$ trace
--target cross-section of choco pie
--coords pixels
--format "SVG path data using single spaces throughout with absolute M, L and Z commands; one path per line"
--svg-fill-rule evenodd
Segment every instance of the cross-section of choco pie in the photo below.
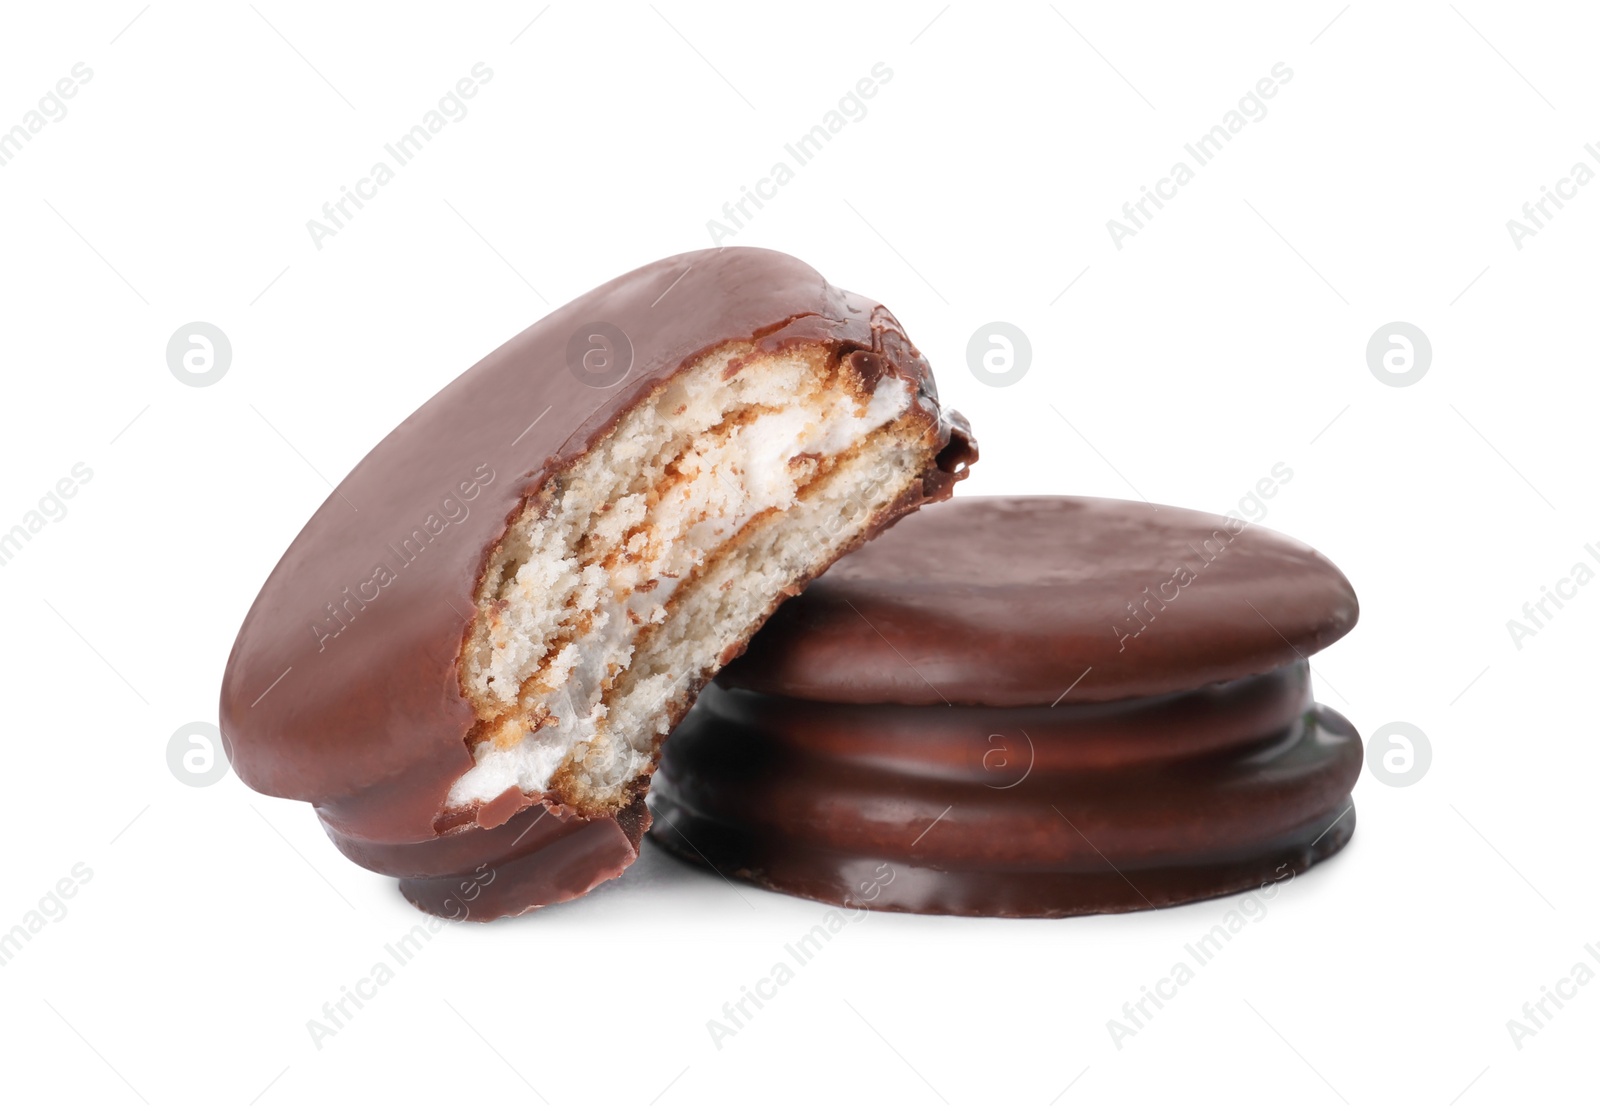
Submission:
M 334 842 L 359 865 L 400 878 L 406 898 L 434 914 L 483 920 L 577 897 L 630 865 L 650 817 L 642 801 L 663 739 L 710 677 L 737 653 L 775 607 L 839 557 L 922 503 L 944 499 L 977 455 L 963 418 L 940 410 L 930 368 L 883 306 L 833 287 L 799 260 L 767 250 L 730 248 L 675 256 L 626 274 L 553 312 L 450 383 L 365 456 L 314 514 L 271 573 L 240 629 L 223 682 L 220 725 L 235 771 L 259 792 L 310 801 Z

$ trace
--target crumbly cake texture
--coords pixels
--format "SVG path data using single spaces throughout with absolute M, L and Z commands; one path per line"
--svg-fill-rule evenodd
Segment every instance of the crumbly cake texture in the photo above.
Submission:
M 706 354 L 622 417 L 613 430 L 568 468 L 546 478 L 491 553 L 477 593 L 477 612 L 461 658 L 461 685 L 478 718 L 468 737 L 475 765 L 451 786 L 449 809 L 479 809 L 512 790 L 585 815 L 617 812 L 642 795 L 663 739 L 702 685 L 741 647 L 781 601 L 918 500 L 944 446 L 937 416 L 917 404 L 909 381 L 883 372 L 881 359 L 844 356 L 835 344 L 809 343 L 766 354 L 741 341 Z

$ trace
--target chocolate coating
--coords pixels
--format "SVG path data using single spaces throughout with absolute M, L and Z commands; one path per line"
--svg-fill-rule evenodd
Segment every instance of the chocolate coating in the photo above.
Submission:
M 779 610 L 671 737 L 653 787 L 654 837 L 674 852 L 775 890 L 838 904 L 927 913 L 1049 917 L 1161 907 L 1283 881 L 1343 847 L 1355 828 L 1350 792 L 1363 764 L 1361 738 L 1346 719 L 1312 700 L 1306 656 L 1350 630 L 1358 609 L 1348 582 L 1324 557 L 1286 537 L 1192 511 L 1096 498 L 969 498 L 925 510 L 846 558 Z M 1125 603 L 1146 599 L 1142 622 Z
M 458 665 L 487 557 L 510 523 L 550 474 L 577 459 L 637 403 L 704 353 L 729 341 L 752 340 L 763 353 L 810 341 L 828 344 L 863 371 L 905 378 L 946 447 L 939 472 L 926 477 L 921 498 L 896 507 L 897 513 L 946 495 L 963 465 L 974 457 L 964 420 L 940 414 L 930 369 L 883 306 L 833 287 L 803 262 L 769 250 L 731 248 L 678 255 L 635 270 L 554 311 L 451 382 L 369 452 L 313 515 L 269 576 L 237 635 L 222 686 L 220 724 L 233 767 L 247 784 L 264 793 L 311 801 L 336 844 L 360 864 L 406 878 L 406 895 L 429 910 L 443 898 L 429 878 L 453 881 L 482 863 L 520 859 L 511 881 L 489 886 L 499 914 L 579 895 L 632 862 L 647 813 L 585 821 L 526 799 L 495 803 L 487 830 L 470 818 L 445 830 L 440 823 L 448 787 L 473 764 L 465 737 L 476 716 L 460 687 Z M 631 373 L 601 389 L 569 362 L 570 343 L 600 325 L 619 329 L 632 349 Z M 530 804 L 540 813 L 539 832 L 517 820 Z M 528 835 L 514 850 L 506 840 L 520 830 Z
M 1332 644 L 1355 624 L 1359 610 L 1351 585 L 1327 559 L 1299 541 L 1259 527 L 1186 509 L 1107 499 L 1056 497 L 963 497 L 910 517 L 833 568 L 775 614 L 741 659 L 718 676 L 723 685 L 812 700 L 861 703 L 1024 705 L 1069 701 L 1101 701 L 1180 691 L 1279 668 Z M 1193 580 L 1182 586 L 1180 569 L 1187 569 Z
M 1161 907 L 1236 891 L 1296 874 L 1342 847 L 1355 827 L 1349 795 L 1362 763 L 1361 739 L 1341 715 L 1313 703 L 1299 666 L 1272 675 L 1195 693 L 1098 706 L 949 708 L 825 704 L 712 688 L 673 735 L 653 785 L 654 838 L 680 855 L 772 889 L 836 904 L 925 913 L 1049 917 Z M 1249 730 L 1285 708 L 1286 694 L 1296 704 L 1285 723 L 1260 734 L 1217 729 L 1227 717 Z M 1127 754 L 1120 766 L 1103 765 L 1106 746 Z M 1191 713 L 1207 719 L 1191 730 Z M 920 739 L 921 758 L 907 763 Z M 883 865 L 897 878 L 883 884 Z

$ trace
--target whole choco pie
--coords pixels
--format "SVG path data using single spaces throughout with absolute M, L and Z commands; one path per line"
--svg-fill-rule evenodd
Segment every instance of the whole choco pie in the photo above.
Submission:
M 738 651 L 775 607 L 839 557 L 920 504 L 945 498 L 977 454 L 963 418 L 940 410 L 930 369 L 891 314 L 872 300 L 833 288 L 805 263 L 771 251 L 730 248 L 675 256 L 626 274 L 558 309 L 451 382 L 375 447 L 319 507 L 271 573 L 239 630 L 222 684 L 221 730 L 234 770 L 257 791 L 311 802 L 334 843 L 361 866 L 401 878 L 401 890 L 419 908 L 450 917 L 491 918 L 569 899 L 618 874 L 633 861 L 650 818 L 643 799 L 664 738 L 705 682 Z
M 708 690 L 668 743 L 650 800 L 658 816 L 651 835 L 675 853 L 772 889 L 836 904 L 928 913 L 1048 917 L 1160 907 L 1225 894 L 1292 876 L 1343 847 L 1355 827 L 1350 792 L 1362 764 L 1362 741 L 1347 720 L 1312 699 L 1307 657 L 1344 635 L 1357 622 L 1357 598 L 1330 561 L 1301 543 L 1239 520 L 1144 503 L 1082 498 L 961 498 L 922 510 L 843 560 L 779 611 Z

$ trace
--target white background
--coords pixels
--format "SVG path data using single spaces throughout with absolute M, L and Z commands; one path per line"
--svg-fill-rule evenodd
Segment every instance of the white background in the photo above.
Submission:
M 1593 314 L 1600 184 L 1588 185 L 1518 250 L 1506 225 L 1600 140 L 1594 16 L 1573 6 L 1331 3 L 1244 6 L 1033 4 L 579 5 L 176 4 L 8 5 L 0 23 L 0 128 L 16 124 L 79 61 L 94 77 L 0 172 L 4 384 L 0 531 L 18 523 L 80 461 L 94 476 L 0 573 L 8 727 L 0 932 L 20 923 L 79 861 L 93 876 L 0 972 L 0 1102 L 119 1106 L 671 1105 L 1300 1106 L 1489 1107 L 1572 1099 L 1592 1086 L 1600 986 L 1589 985 L 1519 1050 L 1505 1025 L 1600 942 L 1594 866 L 1595 728 L 1577 699 L 1592 686 L 1600 586 L 1590 584 L 1519 648 L 1505 625 L 1596 547 Z M 1366 730 L 1409 721 L 1432 740 L 1432 767 L 1403 790 L 1362 775 L 1351 847 L 1290 886 L 1137 1035 L 1116 1047 L 1106 1026 L 1237 901 L 1087 920 L 1015 922 L 874 915 L 851 925 L 737 1036 L 716 1047 L 705 1025 L 822 919 L 824 907 L 731 885 L 647 850 L 626 878 L 577 903 L 484 927 L 448 926 L 336 1035 L 315 1047 L 306 1025 L 419 920 L 393 884 L 339 856 L 305 805 L 257 796 L 233 778 L 190 788 L 167 770 L 168 739 L 186 722 L 213 722 L 226 653 L 256 589 L 304 520 L 371 445 L 450 378 L 552 307 L 639 263 L 712 243 L 706 226 L 879 61 L 894 75 L 854 121 L 731 241 L 785 249 L 892 308 L 935 365 L 944 398 L 971 417 L 985 454 L 963 494 L 1074 491 L 1226 511 L 1280 460 L 1294 470 L 1264 521 L 1327 552 L 1359 590 L 1361 625 L 1316 662 L 1319 696 Z M 494 72 L 469 109 L 319 251 L 305 226 L 480 60 Z M 1294 78 L 1142 231 L 1116 248 L 1105 226 L 1280 61 Z M 232 339 L 232 366 L 208 389 L 181 384 L 165 365 L 168 337 L 189 321 L 213 322 Z M 1368 337 L 1391 320 L 1415 323 L 1433 341 L 1431 370 L 1406 389 L 1380 383 L 1365 362 Z M 964 363 L 970 335 L 996 319 L 1026 330 L 1034 364 L 1014 387 L 984 385 Z

